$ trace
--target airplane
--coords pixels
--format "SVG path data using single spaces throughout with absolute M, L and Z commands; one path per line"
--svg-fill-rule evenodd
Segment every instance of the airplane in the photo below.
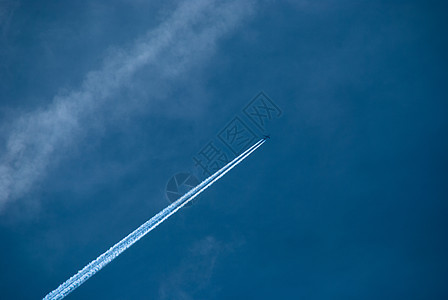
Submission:
M 270 139 L 270 135 L 264 135 L 264 139 L 267 140 L 265 139 Z

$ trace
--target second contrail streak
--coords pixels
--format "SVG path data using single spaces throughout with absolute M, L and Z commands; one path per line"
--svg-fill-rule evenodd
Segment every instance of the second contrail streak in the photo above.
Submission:
M 62 299 L 100 270 L 119 255 L 173 214 L 197 196 L 232 169 L 259 147 L 267 140 L 261 139 L 251 147 L 202 182 L 149 220 L 143 224 L 104 253 L 62 284 L 56 289 L 45 296 L 44 300 Z

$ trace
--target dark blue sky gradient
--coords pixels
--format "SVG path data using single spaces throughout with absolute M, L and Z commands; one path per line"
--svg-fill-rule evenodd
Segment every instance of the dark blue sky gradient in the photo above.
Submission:
M 199 197 L 193 206 L 180 211 L 66 298 L 77 299 L 448 299 L 447 219 L 448 199 L 448 103 L 448 43 L 446 5 L 441 1 L 326 1 L 260 1 L 246 19 L 218 40 L 214 49 L 199 57 L 178 76 L 162 74 L 160 80 L 152 65 L 138 71 L 91 120 L 75 144 L 59 155 L 29 192 L 6 205 L 0 214 L 0 299 L 39 299 L 168 204 L 164 193 L 167 181 L 174 173 L 193 170 L 193 158 L 262 89 L 281 107 L 284 115 L 268 124 L 271 140 Z M 104 5 L 99 1 L 23 1 L 17 6 L 1 3 L 0 85 L 1 155 L 9 135 L 7 124 L 29 112 L 47 108 L 56 94 L 79 88 L 86 73 L 101 68 L 103 58 L 116 49 L 129 49 L 137 38 L 166 19 L 179 3 L 152 4 L 116 0 Z

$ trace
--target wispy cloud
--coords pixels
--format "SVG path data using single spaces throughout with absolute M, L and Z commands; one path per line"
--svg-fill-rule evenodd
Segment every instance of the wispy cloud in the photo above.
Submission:
M 195 299 L 194 294 L 206 288 L 210 289 L 210 281 L 212 277 L 216 262 L 219 256 L 232 250 L 233 246 L 224 244 L 212 236 L 208 236 L 198 241 L 191 247 L 189 252 L 179 266 L 170 274 L 168 278 L 164 279 L 159 288 L 159 300 L 176 299 L 180 299 L 184 300 Z
M 9 28 L 10 23 L 15 11 L 19 6 L 19 1 L 13 0 L 0 0 L 0 30 L 2 35 L 5 36 Z
M 196 0 L 183 3 L 161 24 L 136 41 L 130 49 L 116 49 L 104 59 L 103 68 L 88 73 L 79 88 L 55 97 L 48 107 L 24 114 L 9 124 L 2 124 L 7 127 L 5 139 L 6 143 L 4 152 L 0 160 L 0 211 L 8 201 L 23 196 L 39 181 L 45 177 L 48 167 L 62 157 L 91 127 L 88 121 L 110 103 L 112 96 L 121 89 L 130 85 L 137 72 L 144 68 L 151 68 L 154 78 L 164 78 L 169 79 L 186 73 L 192 62 L 197 63 L 212 53 L 217 40 L 238 25 L 253 10 L 250 2 L 241 3 L 237 1 L 227 2 Z M 133 105 L 133 109 L 139 108 Z

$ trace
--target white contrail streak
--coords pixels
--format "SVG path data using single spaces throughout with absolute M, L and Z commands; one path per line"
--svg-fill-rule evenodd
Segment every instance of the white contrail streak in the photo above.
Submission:
M 173 214 L 197 196 L 232 169 L 259 147 L 267 140 L 261 139 L 251 147 L 202 182 L 142 225 L 120 241 L 65 282 L 42 299 L 46 300 L 52 299 L 62 299 L 100 270 L 119 255 Z

